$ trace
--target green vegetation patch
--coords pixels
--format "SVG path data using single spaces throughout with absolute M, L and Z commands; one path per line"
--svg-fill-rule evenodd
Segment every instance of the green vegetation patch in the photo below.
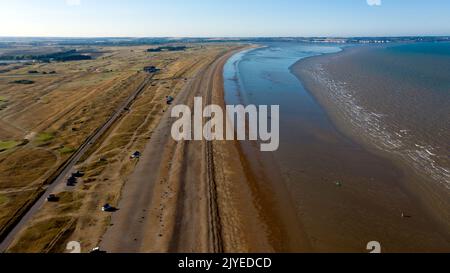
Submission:
M 9 198 L 5 195 L 0 193 L 0 205 L 6 204 L 9 200 Z
M 45 132 L 38 134 L 36 138 L 37 141 L 40 142 L 48 142 L 54 139 L 55 137 L 53 133 L 48 132 Z
M 0 152 L 11 149 L 19 145 L 20 143 L 16 141 L 11 140 L 9 141 L 0 141 Z
M 0 97 L 0 110 L 5 109 L 6 107 L 7 102 L 8 102 L 5 97 L 1 96 Z
M 65 146 L 61 148 L 60 147 L 59 152 L 64 155 L 65 154 L 70 154 L 76 151 L 76 149 L 72 147 L 66 146 Z
M 52 251 L 51 244 L 55 242 L 55 238 L 61 237 L 63 231 L 68 228 L 72 222 L 70 217 L 60 217 L 58 218 L 53 218 L 38 222 L 32 224 L 33 225 L 26 229 L 20 234 L 20 238 L 8 251 L 12 253 L 39 253 L 50 252 Z M 59 240 L 63 241 L 64 237 Z

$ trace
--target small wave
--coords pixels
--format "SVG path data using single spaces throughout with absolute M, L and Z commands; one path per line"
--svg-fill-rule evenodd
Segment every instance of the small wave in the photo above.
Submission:
M 361 131 L 380 149 L 398 154 L 402 157 L 411 162 L 414 167 L 424 172 L 435 180 L 443 185 L 450 190 L 450 172 L 435 161 L 437 154 L 432 152 L 436 150 L 432 145 L 424 144 L 425 145 L 408 143 L 406 139 L 414 139 L 414 132 L 404 129 L 393 132 L 387 126 L 385 121 L 389 116 L 382 113 L 375 113 L 368 110 L 361 105 L 349 89 L 347 83 L 338 81 L 331 79 L 321 64 L 316 64 L 315 67 L 307 72 L 316 82 L 325 87 L 328 92 L 325 95 L 332 100 L 337 108 L 338 112 L 356 128 Z M 411 145 L 417 149 L 410 149 Z

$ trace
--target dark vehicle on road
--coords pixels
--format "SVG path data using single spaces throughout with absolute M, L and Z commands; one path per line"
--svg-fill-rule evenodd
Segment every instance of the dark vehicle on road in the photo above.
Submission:
M 77 178 L 82 177 L 84 176 L 84 172 L 78 171 L 74 172 L 76 173 L 72 173 L 72 177 L 73 177 Z
M 55 202 L 59 201 L 59 199 L 55 194 L 51 194 L 47 197 L 47 201 L 50 202 Z
M 67 186 L 73 186 L 75 185 L 77 181 L 76 177 L 72 176 L 67 180 Z

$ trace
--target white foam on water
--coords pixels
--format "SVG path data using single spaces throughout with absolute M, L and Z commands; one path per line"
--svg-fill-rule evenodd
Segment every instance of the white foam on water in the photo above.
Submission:
M 435 160 L 440 156 L 433 152 L 437 149 L 429 144 L 415 144 L 416 149 L 411 149 L 411 143 L 406 143 L 407 139 L 414 138 L 414 132 L 407 130 L 398 128 L 397 132 L 392 132 L 386 128 L 385 121 L 389 116 L 385 114 L 372 112 L 366 109 L 360 104 L 351 91 L 347 87 L 347 83 L 334 80 L 330 78 L 328 74 L 319 63 L 314 68 L 308 71 L 311 77 L 318 83 L 325 87 L 328 92 L 325 95 L 333 101 L 339 113 L 355 127 L 360 131 L 363 131 L 368 138 L 380 149 L 400 155 L 413 165 L 417 169 L 424 172 L 438 182 L 450 190 L 450 172 L 442 166 Z

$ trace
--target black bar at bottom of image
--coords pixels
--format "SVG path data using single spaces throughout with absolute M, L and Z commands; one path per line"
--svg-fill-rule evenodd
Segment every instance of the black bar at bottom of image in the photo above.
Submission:
M 103 272 L 119 270 L 127 272 L 131 269 L 140 269 L 144 272 L 304 272 L 309 272 L 311 268 L 318 270 L 336 270 L 340 269 L 360 272 L 373 271 L 383 272 L 396 267 L 403 269 L 413 268 L 417 270 L 419 267 L 427 268 L 432 265 L 437 266 L 440 262 L 444 266 L 450 258 L 450 254 L 0 254 L 0 267 L 7 268 L 11 265 L 15 272 L 23 268 L 28 268 L 34 270 L 66 271 L 77 272 L 92 272 L 96 270 Z

